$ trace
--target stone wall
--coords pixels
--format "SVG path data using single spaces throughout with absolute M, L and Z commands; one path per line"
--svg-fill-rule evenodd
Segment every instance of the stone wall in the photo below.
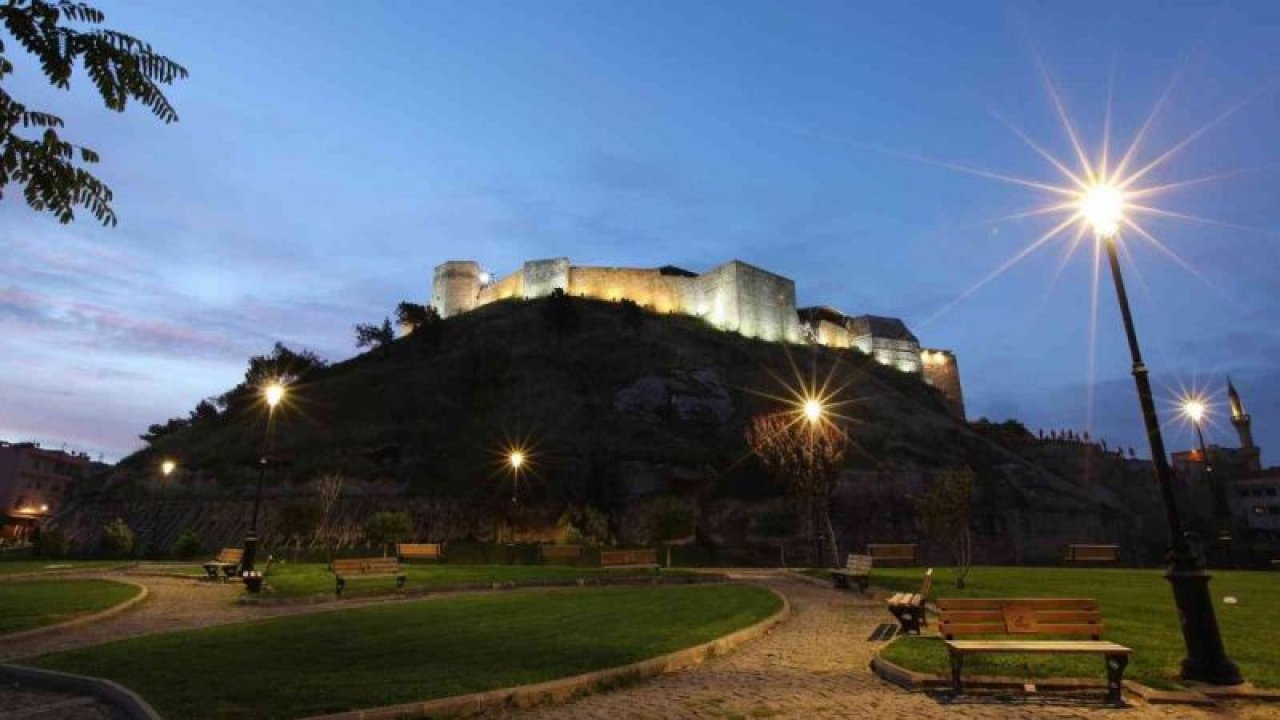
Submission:
M 845 349 L 852 347 L 852 337 L 848 329 L 841 325 L 821 318 L 814 329 L 815 340 L 820 345 Z
M 794 281 L 739 261 L 733 261 L 707 274 L 717 274 L 717 293 L 725 289 L 737 296 L 728 306 L 732 313 L 728 318 L 728 325 L 720 325 L 747 336 L 774 341 L 798 342 L 801 336 L 796 308 Z M 730 278 L 727 286 L 723 283 L 726 276 Z
M 693 304 L 693 284 L 696 279 L 677 275 L 665 275 L 656 269 L 648 269 L 605 267 L 575 267 L 569 269 L 569 292 L 574 295 L 614 301 L 625 298 L 659 313 L 679 313 L 696 314 Z
M 957 360 L 953 352 L 946 350 L 926 349 L 921 351 L 921 359 L 925 381 L 942 392 L 948 401 L 948 406 L 953 415 L 961 420 L 965 419 L 964 401 Z
M 471 261 L 448 261 L 436 267 L 433 279 L 431 304 L 436 308 L 442 318 L 446 318 L 473 310 L 479 303 L 482 271 L 478 263 Z
M 525 262 L 523 268 L 523 293 L 525 298 L 535 298 L 548 296 L 557 288 L 570 293 L 570 266 L 567 258 L 554 258 L 556 259 L 538 260 Z
M 477 304 L 481 305 L 500 300 L 524 297 L 524 274 L 522 270 L 514 272 L 482 289 Z

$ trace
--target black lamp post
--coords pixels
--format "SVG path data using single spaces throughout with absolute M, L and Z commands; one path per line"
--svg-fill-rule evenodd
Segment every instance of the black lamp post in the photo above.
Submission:
M 1194 426 L 1198 442 L 1199 450 L 1205 470 L 1205 478 L 1213 495 L 1215 523 L 1217 536 L 1215 540 L 1225 557 L 1226 564 L 1234 566 L 1234 555 L 1232 551 L 1231 517 L 1225 487 L 1214 470 L 1203 434 L 1201 422 L 1206 411 L 1205 403 L 1197 399 L 1191 399 L 1184 403 L 1183 410 Z
M 1086 208 L 1099 240 L 1104 242 L 1133 364 L 1132 370 L 1149 442 L 1156 479 L 1161 491 L 1170 531 L 1167 579 L 1171 585 L 1187 652 L 1182 662 L 1181 675 L 1182 679 L 1230 686 L 1243 682 L 1238 667 L 1226 655 L 1209 589 L 1209 575 L 1202 560 L 1192 549 L 1184 532 L 1176 504 L 1171 471 L 1165 449 L 1146 367 L 1142 358 L 1114 241 L 1121 219 L 1118 191 L 1104 187 L 1105 198 L 1086 198 Z
M 245 538 L 241 567 L 242 575 L 254 571 L 258 541 L 257 524 L 260 508 L 263 484 L 273 448 L 274 410 L 284 398 L 285 386 L 278 381 L 273 381 L 263 388 L 263 397 L 268 409 L 263 448 L 263 453 L 259 460 L 259 469 L 250 528 Z

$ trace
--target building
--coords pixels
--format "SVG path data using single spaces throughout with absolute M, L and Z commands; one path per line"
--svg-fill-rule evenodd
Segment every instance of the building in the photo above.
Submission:
M 1255 444 L 1251 430 L 1251 419 L 1236 388 L 1228 378 L 1228 394 L 1232 425 L 1238 436 L 1240 447 L 1234 448 L 1211 444 L 1207 445 L 1208 464 L 1199 448 L 1173 453 L 1172 459 L 1179 492 L 1190 515 L 1200 519 L 1202 526 L 1212 526 L 1221 510 L 1231 534 L 1259 552 L 1280 554 L 1280 467 L 1263 468 L 1260 448 Z M 1212 483 L 1221 483 L 1221 497 L 1215 494 L 1219 491 Z
M 86 454 L 44 449 L 35 443 L 12 443 L 0 441 L 0 540 L 5 544 L 20 543 L 26 540 L 35 526 L 63 508 L 75 485 L 103 466 L 91 460 Z
M 948 350 L 922 349 L 917 338 L 900 319 L 870 315 L 851 317 L 831 307 L 796 308 L 795 281 L 735 259 L 701 274 L 672 266 L 653 268 L 604 267 L 571 265 L 567 258 L 526 261 L 519 270 L 498 279 L 474 261 L 448 261 L 435 268 L 430 301 L 442 318 L 452 317 L 498 300 L 542 298 L 559 289 L 574 296 L 614 301 L 627 299 L 657 313 L 677 313 L 701 317 L 715 327 L 759 339 L 789 343 L 810 342 L 836 348 L 857 349 L 903 372 L 918 374 L 943 394 L 952 413 L 963 420 L 964 406 L 956 356 Z

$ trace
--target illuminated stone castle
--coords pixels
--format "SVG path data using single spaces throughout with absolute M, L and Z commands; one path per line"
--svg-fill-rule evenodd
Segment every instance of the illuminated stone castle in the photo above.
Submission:
M 794 343 L 809 342 L 837 348 L 857 349 L 903 372 L 917 373 L 944 394 L 954 415 L 964 418 L 963 398 L 955 354 L 949 351 L 925 349 L 900 319 L 869 315 L 848 316 L 830 307 L 796 309 L 794 281 L 735 259 L 701 274 L 670 266 L 651 268 L 572 266 L 567 258 L 527 261 L 521 269 L 501 278 L 495 278 L 474 261 L 448 261 L 435 268 L 430 302 L 444 319 L 495 301 L 512 298 L 525 299 L 547 296 L 558 288 L 571 295 L 614 301 L 627 299 L 658 313 L 679 313 L 703 318 L 715 327 L 758 339 Z

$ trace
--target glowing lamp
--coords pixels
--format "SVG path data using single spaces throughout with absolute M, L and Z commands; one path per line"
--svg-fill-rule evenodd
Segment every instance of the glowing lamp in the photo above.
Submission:
M 516 450 L 518 451 L 512 451 L 509 456 L 509 462 L 513 470 L 518 471 L 522 466 L 525 460 L 525 456 L 523 452 Z
M 823 406 L 820 400 L 816 398 L 809 398 L 804 402 L 803 411 L 806 420 L 811 423 L 815 423 L 820 420 L 823 413 Z
M 178 465 L 173 459 L 166 459 L 161 464 L 161 469 L 162 475 L 167 476 L 171 475 Z
M 1207 408 L 1204 402 L 1197 399 L 1189 399 L 1183 403 L 1182 412 L 1194 423 L 1199 423 L 1207 412 Z
M 1122 192 L 1115 186 L 1100 182 L 1088 188 L 1082 195 L 1080 208 L 1086 220 L 1099 238 L 1112 238 L 1118 233 L 1123 217 L 1124 201 Z
M 265 387 L 263 392 L 264 398 L 269 408 L 274 409 L 283 400 L 285 393 L 285 386 L 278 381 L 273 381 Z

